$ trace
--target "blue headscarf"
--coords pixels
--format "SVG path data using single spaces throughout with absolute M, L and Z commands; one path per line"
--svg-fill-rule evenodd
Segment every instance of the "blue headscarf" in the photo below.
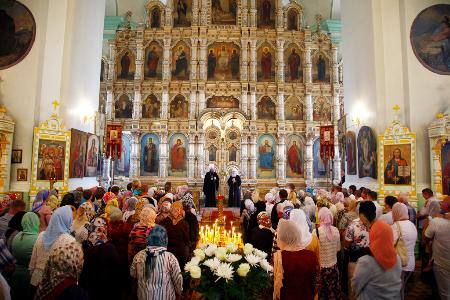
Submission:
M 32 207 L 32 211 L 35 212 L 39 211 L 39 209 L 43 206 L 45 201 L 49 196 L 49 191 L 47 190 L 40 190 L 37 194 L 33 203 Z
M 165 228 L 159 225 L 155 225 L 151 230 L 147 236 L 146 263 L 146 277 L 150 271 L 151 271 L 155 268 L 156 261 L 159 255 L 165 252 L 168 244 L 168 239 L 167 232 Z
M 65 234 L 69 234 L 70 230 L 73 220 L 73 214 L 72 210 L 70 206 L 64 206 L 55 210 L 51 218 L 48 226 L 46 230 L 43 235 L 43 241 L 44 247 L 47 251 L 51 247 L 53 243 L 57 240 L 60 235 Z

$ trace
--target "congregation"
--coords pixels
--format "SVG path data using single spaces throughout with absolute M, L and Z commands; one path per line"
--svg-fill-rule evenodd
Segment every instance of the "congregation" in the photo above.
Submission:
M 39 191 L 28 213 L 25 203 L 11 194 L 3 197 L 0 208 L 0 299 L 195 299 L 185 267 L 199 245 L 200 212 L 187 185 L 174 188 L 169 181 L 162 189 L 150 187 L 135 179 L 124 189 L 114 185 L 107 192 L 104 188 L 78 189 L 61 196 L 56 189 Z M 274 188 L 265 194 L 257 190 L 244 191 L 240 206 L 240 225 L 243 241 L 266 253 L 273 268 L 271 292 L 260 297 L 266 299 L 405 299 L 406 284 L 415 270 L 419 254 L 422 277 L 437 285 L 436 296 L 443 300 L 449 298 L 450 262 L 447 255 L 450 250 L 450 196 L 439 202 L 430 189 L 423 189 L 422 194 L 427 201 L 418 211 L 409 204 L 408 195 L 388 196 L 379 205 L 377 192 L 351 186 L 347 189 L 337 186 L 328 191 L 309 188 L 297 191 L 291 183 L 287 189 Z

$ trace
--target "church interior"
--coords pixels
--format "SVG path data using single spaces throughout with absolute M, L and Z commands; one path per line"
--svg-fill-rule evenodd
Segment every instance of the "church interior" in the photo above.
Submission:
M 247 191 L 257 207 L 255 196 L 268 204 L 268 195 L 284 190 L 301 192 L 301 202 L 310 194 L 318 208 L 313 217 L 319 229 L 319 198 L 327 193 L 333 206 L 337 193 L 355 188 L 375 192 L 375 201 L 385 212 L 389 197 L 407 197 L 411 208 L 420 216 L 429 205 L 428 189 L 432 197 L 443 204 L 450 201 L 450 0 L 75 0 L 1 0 L 0 5 L 0 200 L 0 216 L 9 199 L 24 201 L 26 211 L 34 211 L 43 191 L 57 191 L 58 201 L 74 191 L 82 191 L 103 189 L 109 193 L 115 185 L 124 194 L 136 191 L 137 184 L 175 196 L 184 187 L 191 195 L 199 225 L 201 242 L 236 243 L 242 250 L 246 243 L 242 220 L 250 210 L 245 203 Z M 407 286 L 406 299 L 442 299 L 448 292 L 450 274 L 448 257 L 434 280 L 438 286 L 420 282 L 420 266 Z M 169 295 L 157 296 L 138 292 L 138 299 L 176 299 Z M 413 251 L 423 267 L 421 244 L 418 240 Z M 364 299 L 363 296 L 328 298 L 319 293 L 319 299 Z M 448 220 L 448 211 L 442 209 L 443 219 Z M 182 294 L 184 299 L 197 299 L 191 295 Z M 286 297 L 287 286 L 278 297 Z M 443 225 L 450 233 L 450 221 Z M 444 292 L 441 280 L 448 285 Z

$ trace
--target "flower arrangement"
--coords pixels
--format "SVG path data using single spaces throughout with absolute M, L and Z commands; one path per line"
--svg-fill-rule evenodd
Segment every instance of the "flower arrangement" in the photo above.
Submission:
M 247 244 L 241 249 L 233 243 L 229 243 L 224 247 L 219 247 L 215 244 L 211 243 L 209 244 L 204 244 L 194 251 L 194 256 L 184 267 L 185 275 L 190 277 L 193 283 L 191 286 L 194 290 L 202 294 L 203 299 L 213 300 L 243 299 L 248 300 L 257 299 L 261 299 L 262 292 L 270 288 L 273 269 L 267 259 L 267 253 L 254 248 L 251 244 Z

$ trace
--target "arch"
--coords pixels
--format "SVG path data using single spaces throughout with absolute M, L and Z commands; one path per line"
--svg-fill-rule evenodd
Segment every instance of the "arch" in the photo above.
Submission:
M 285 69 L 285 82 L 303 82 L 303 58 L 304 56 L 302 51 L 296 43 L 292 43 L 287 46 L 284 51 Z
M 332 118 L 332 107 L 330 102 L 327 98 L 322 96 L 315 99 L 313 106 L 313 121 L 326 122 L 331 122 Z
M 151 0 L 145 5 L 146 17 L 145 15 L 146 19 L 145 21 L 148 28 L 161 28 L 165 23 L 165 6 L 161 1 L 155 0 Z M 153 15 L 153 13 L 157 8 L 158 12 L 158 15 Z
M 156 119 L 160 118 L 161 107 L 161 103 L 157 96 L 153 94 L 149 94 L 142 103 L 142 118 L 152 118 Z
M 203 124 L 203 129 L 206 130 L 209 126 L 213 125 L 219 128 L 226 128 L 228 124 L 233 123 L 233 126 L 237 127 L 241 131 L 243 130 L 243 126 L 247 121 L 246 117 L 240 112 L 235 111 L 223 113 L 216 111 L 206 111 L 201 115 L 199 117 L 200 123 Z
M 155 5 L 150 10 L 150 27 L 153 28 L 159 28 L 161 27 L 161 23 L 162 15 L 160 7 L 159 7 Z
M 268 43 L 266 42 L 261 44 L 257 51 L 257 77 L 258 81 L 275 81 L 275 75 L 276 69 L 275 65 L 276 57 L 275 49 Z
M 141 141 L 140 170 L 140 176 L 158 176 L 159 168 L 159 137 L 154 133 L 147 133 L 142 136 Z
M 240 47 L 232 42 L 215 42 L 208 46 L 207 73 L 208 80 L 240 80 Z
M 190 48 L 186 42 L 179 40 L 172 49 L 172 76 L 174 80 L 189 80 L 190 74 L 189 75 L 190 69 Z
M 114 110 L 114 114 L 116 119 L 119 118 L 128 119 L 132 118 L 133 104 L 130 98 L 127 94 L 123 94 L 115 101 Z
M 260 178 L 276 178 L 276 169 L 275 165 L 277 154 L 277 148 L 276 141 L 275 137 L 271 134 L 262 134 L 258 139 L 258 147 L 257 158 L 258 156 L 257 177 Z
M 170 104 L 170 118 L 183 119 L 187 119 L 188 117 L 189 110 L 189 106 L 188 102 L 184 96 L 180 94 L 177 94 L 173 99 Z
M 157 79 L 162 80 L 162 69 L 163 53 L 163 49 L 160 44 L 156 41 L 151 41 L 145 49 L 144 76 L 145 79 Z
M 264 96 L 258 101 L 257 106 L 257 119 L 271 120 L 275 120 L 276 118 L 276 106 L 273 100 L 268 96 Z
M 187 177 L 187 159 L 189 147 L 188 146 L 188 140 L 186 136 L 182 133 L 173 133 L 169 140 L 169 168 L 168 175 L 171 177 Z
M 289 178 L 300 178 L 304 177 L 304 152 L 305 140 L 303 136 L 296 134 L 292 134 L 287 137 L 286 144 L 286 176 Z
M 286 26 L 287 30 L 299 30 L 299 20 L 300 14 L 297 9 L 293 8 L 291 8 L 287 10 L 286 17 Z
M 191 26 L 192 18 L 192 0 L 173 0 L 172 10 L 173 20 L 173 26 L 176 27 L 189 27 Z
M 129 49 L 125 49 L 121 51 L 117 57 L 116 66 L 116 76 L 118 80 L 134 80 L 134 76 L 136 71 L 136 62 L 135 64 L 136 57 L 134 53 L 130 50 Z
M 331 75 L 331 65 L 330 61 L 331 61 L 329 56 L 326 52 L 322 51 L 316 51 L 313 56 L 312 59 L 312 75 L 313 83 L 330 83 L 331 78 L 330 73 Z
M 302 120 L 304 119 L 303 114 L 304 116 L 304 103 L 299 98 L 295 96 L 290 96 L 285 102 L 284 113 L 285 111 L 285 119 L 288 120 Z

